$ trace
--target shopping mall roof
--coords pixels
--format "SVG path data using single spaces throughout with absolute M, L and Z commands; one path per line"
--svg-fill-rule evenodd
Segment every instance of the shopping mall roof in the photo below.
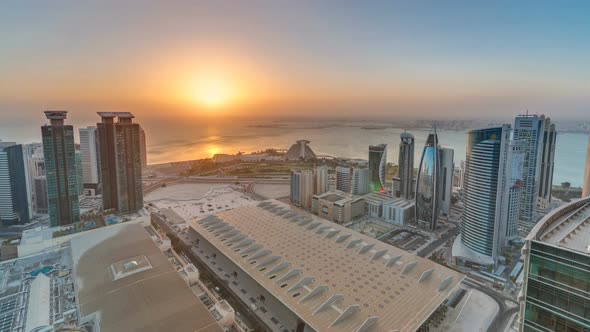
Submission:
M 238 208 L 207 217 L 191 223 L 192 227 L 232 261 L 289 308 L 316 331 L 415 331 L 436 310 L 463 279 L 463 275 L 433 262 L 310 214 L 293 210 L 287 204 L 274 200 L 267 200 L 256 205 Z
M 78 287 L 80 311 L 82 317 L 98 313 L 100 329 L 104 331 L 163 331 L 171 328 L 175 331 L 223 331 L 213 317 L 199 299 L 193 294 L 163 253 L 158 248 L 140 224 L 122 224 L 107 227 L 90 232 L 72 239 L 71 244 L 74 276 Z
M 562 206 L 552 211 L 539 221 L 530 233 L 527 239 L 535 240 L 587 254 L 590 254 L 590 197 L 576 200 Z

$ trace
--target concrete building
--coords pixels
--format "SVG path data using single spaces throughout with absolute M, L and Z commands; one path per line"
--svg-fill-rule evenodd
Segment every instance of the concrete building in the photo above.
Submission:
M 455 168 L 454 174 L 453 185 L 460 193 L 462 192 L 464 180 L 465 170 L 465 162 L 464 160 L 460 160 L 458 164 Z
M 553 124 L 549 118 L 544 118 L 544 128 L 542 136 L 542 148 L 540 156 L 541 161 L 539 170 L 540 174 L 537 202 L 537 207 L 541 209 L 548 209 L 552 196 L 552 189 L 554 169 L 554 160 L 557 134 L 555 124 Z
M 351 169 L 348 167 L 343 167 L 339 166 L 335 168 L 336 178 L 336 190 L 348 193 L 352 192 L 351 191 L 351 181 L 352 183 Z
M 143 208 L 142 170 L 141 165 L 140 130 L 139 124 L 133 122 L 133 114 L 126 112 L 99 112 L 102 122 L 97 124 L 99 155 L 103 205 L 104 209 L 113 209 L 119 213 L 123 214 L 135 212 Z
M 351 193 L 355 195 L 363 195 L 369 192 L 369 173 L 367 168 L 352 168 L 352 174 Z
M 0 221 L 3 226 L 12 225 L 20 225 L 30 222 L 31 214 L 29 195 L 30 189 L 27 167 L 24 158 L 24 151 L 23 146 L 15 143 L 7 142 L 0 142 Z
M 145 132 L 141 126 L 140 127 L 140 148 L 141 162 L 141 166 L 144 170 L 147 166 L 147 145 Z
M 320 194 L 324 193 L 328 191 L 328 167 L 324 165 L 320 166 L 315 166 L 313 170 L 313 194 Z
M 540 189 L 544 192 L 542 199 L 546 202 L 550 201 L 550 190 L 553 173 L 553 163 L 555 140 L 555 126 L 550 123 L 550 119 L 544 116 L 526 114 L 515 117 L 513 140 L 521 140 L 525 142 L 524 153 L 524 165 L 522 187 L 520 219 L 524 222 L 533 225 L 536 221 L 534 215 L 534 211 L 537 205 Z M 540 205 L 547 205 L 544 202 Z M 541 174 L 544 174 L 543 179 Z
M 255 309 L 254 313 L 273 331 L 417 331 L 449 296 L 454 293 L 463 278 L 462 274 L 382 242 L 313 215 L 292 210 L 288 205 L 275 200 L 269 200 L 257 204 L 227 211 L 192 222 L 188 233 L 196 244 L 191 251 L 218 277 L 227 282 L 229 289 L 242 301 Z
M 587 148 L 586 161 L 585 167 L 584 174 L 583 188 L 582 197 L 586 197 L 590 196 L 590 136 L 589 139 Z
M 76 173 L 78 189 L 78 193 L 80 196 L 84 195 L 84 183 L 83 174 L 82 163 L 82 159 L 80 151 L 77 150 L 75 153 L 76 169 Z
M 321 194 L 314 195 L 312 198 L 312 207 L 311 212 L 325 219 L 341 224 L 350 222 L 354 219 L 365 215 L 365 203 L 362 197 L 357 196 L 341 191 L 335 190 L 337 191 L 331 191 Z
M 506 238 L 508 240 L 513 240 L 519 237 L 518 231 L 520 210 L 520 206 L 522 191 L 522 184 L 524 165 L 524 159 L 525 157 L 524 150 L 526 146 L 526 142 L 520 141 L 512 141 L 510 145 L 509 164 L 510 170 L 509 193 L 507 217 Z
M 28 176 L 30 181 L 29 198 L 31 205 L 32 215 L 39 214 L 47 214 L 48 212 L 47 183 L 45 165 L 45 161 L 42 144 L 40 143 L 25 144 L 25 156 L 28 167 Z
M 315 159 L 316 155 L 313 151 L 309 145 L 310 141 L 306 140 L 299 140 L 289 148 L 286 154 L 286 159 L 290 160 L 305 159 Z
M 460 263 L 480 265 L 494 265 L 497 261 L 501 247 L 505 245 L 505 240 L 508 204 L 508 160 L 510 136 L 510 124 L 497 127 L 472 130 L 467 133 L 467 155 L 463 197 L 464 208 L 460 235 L 455 240 L 452 250 L 453 257 Z
M 520 305 L 519 325 L 521 331 L 586 331 L 590 329 L 590 254 L 589 249 L 590 227 L 589 223 L 590 213 L 590 198 L 582 198 L 561 206 L 542 218 L 529 234 L 522 250 L 525 256 L 524 265 L 524 273 L 522 289 L 519 295 Z
M 41 127 L 47 184 L 48 209 L 51 226 L 57 226 L 66 225 L 78 222 L 80 214 L 78 196 L 78 185 L 76 167 L 74 136 L 73 126 L 63 124 L 67 116 L 67 111 L 46 111 L 45 114 L 50 123 Z
M 401 197 L 410 200 L 415 199 L 414 188 L 414 162 L 415 140 L 413 135 L 405 132 L 400 135 L 399 156 L 398 162 L 399 168 L 399 192 L 394 190 L 395 197 Z
M 291 170 L 290 183 L 290 199 L 291 203 L 297 206 L 307 209 L 311 209 L 312 198 L 313 194 L 314 180 L 313 174 L 311 170 Z
M 387 144 L 381 144 L 374 146 L 369 146 L 368 171 L 369 183 L 368 181 L 369 188 L 369 192 L 384 192 L 386 187 L 386 181 L 385 177 L 387 172 Z
M 409 200 L 399 197 L 401 198 L 394 198 L 390 200 L 384 201 L 382 205 L 382 209 L 383 213 L 382 220 L 399 226 L 408 225 L 415 222 L 415 215 L 414 217 L 415 209 L 415 203 L 413 200 Z
M 34 194 L 34 210 L 35 214 L 48 214 L 48 208 L 47 185 L 47 180 L 45 176 L 37 176 L 33 178 L 34 190 L 33 188 Z
M 85 195 L 93 196 L 100 193 L 100 169 L 98 140 L 96 127 L 79 128 L 80 142 L 80 147 L 84 192 Z

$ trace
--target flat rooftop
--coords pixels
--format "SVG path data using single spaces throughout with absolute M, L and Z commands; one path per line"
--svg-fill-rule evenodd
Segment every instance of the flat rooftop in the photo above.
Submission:
M 380 203 L 393 200 L 394 198 L 388 194 L 376 192 L 372 192 L 364 195 L 362 197 L 367 201 L 375 203 Z
M 71 239 L 71 246 L 74 276 L 78 290 L 81 317 L 99 314 L 99 323 L 101 331 L 188 331 L 223 331 L 207 309 L 193 293 L 168 260 L 152 240 L 146 230 L 140 224 L 122 224 L 102 228 Z
M 456 288 L 464 276 L 457 272 L 329 221 L 310 214 L 293 210 L 287 204 L 274 200 L 267 200 L 256 205 L 238 208 L 193 221 L 190 226 L 238 266 L 289 308 L 308 325 L 317 331 L 416 331 Z
M 552 211 L 537 223 L 537 224 L 530 233 L 528 238 L 587 254 L 590 254 L 590 197 L 576 200 L 562 206 Z

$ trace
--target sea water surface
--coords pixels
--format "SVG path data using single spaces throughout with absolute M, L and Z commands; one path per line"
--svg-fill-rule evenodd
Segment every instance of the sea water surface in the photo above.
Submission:
M 397 164 L 400 134 L 406 130 L 414 135 L 416 140 L 415 162 L 416 168 L 423 147 L 430 130 L 426 129 L 398 128 L 394 125 L 381 127 L 374 124 L 347 122 L 335 122 L 325 123 L 277 121 L 262 123 L 254 121 L 241 121 L 228 123 L 208 123 L 179 126 L 173 131 L 160 131 L 155 128 L 145 128 L 148 138 L 148 162 L 152 164 L 212 157 L 216 153 L 236 154 L 238 151 L 248 153 L 269 148 L 289 148 L 296 140 L 306 139 L 311 141 L 310 145 L 317 154 L 322 154 L 343 157 L 367 159 L 369 145 L 384 143 L 388 145 L 387 160 Z M 574 186 L 580 186 L 582 182 L 588 135 L 575 133 L 558 134 L 555 157 L 554 184 L 569 182 Z M 440 145 L 454 149 L 455 163 L 465 159 L 466 139 L 467 131 L 445 130 L 438 130 Z

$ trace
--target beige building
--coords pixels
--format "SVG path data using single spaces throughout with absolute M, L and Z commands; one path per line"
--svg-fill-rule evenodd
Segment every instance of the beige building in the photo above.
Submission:
M 314 178 L 313 174 L 311 170 L 291 170 L 290 183 L 290 199 L 291 203 L 299 207 L 306 209 L 310 209 L 311 207 L 313 193 L 314 183 Z
M 325 219 L 341 224 L 350 222 L 352 220 L 365 214 L 365 203 L 362 197 L 339 191 L 330 191 L 325 193 L 312 196 L 312 212 L 317 215 Z
M 316 166 L 313 171 L 314 182 L 314 186 L 313 193 L 316 194 L 320 194 L 324 193 L 328 191 L 328 167 L 324 165 L 322 166 Z

